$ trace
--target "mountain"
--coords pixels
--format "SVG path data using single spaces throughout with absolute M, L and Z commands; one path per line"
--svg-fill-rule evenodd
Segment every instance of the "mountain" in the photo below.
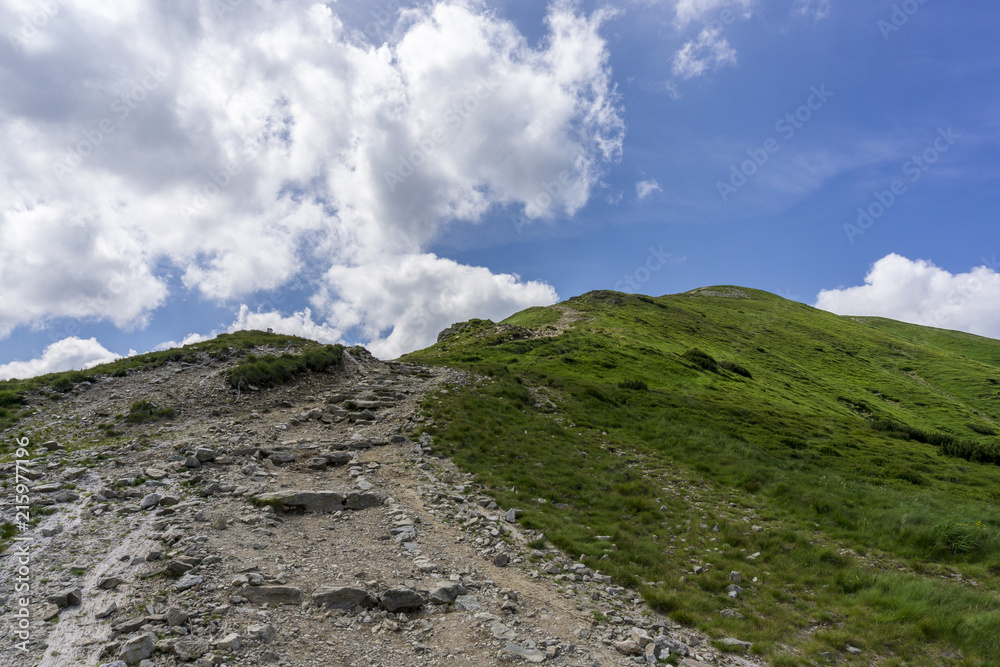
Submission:
M 841 317 L 753 289 L 720 285 L 657 298 L 606 291 L 591 292 L 550 307 L 528 309 L 497 324 L 479 319 L 449 327 L 432 347 L 403 357 L 408 361 L 467 369 L 488 380 L 429 399 L 424 406 L 435 424 L 424 429 L 460 467 L 473 473 L 502 505 L 524 507 L 523 525 L 541 531 L 558 547 L 637 589 L 653 608 L 716 637 L 741 637 L 772 664 L 788 665 L 835 659 L 860 664 L 995 664 L 1000 650 L 1000 345 L 1000 341 L 875 318 Z

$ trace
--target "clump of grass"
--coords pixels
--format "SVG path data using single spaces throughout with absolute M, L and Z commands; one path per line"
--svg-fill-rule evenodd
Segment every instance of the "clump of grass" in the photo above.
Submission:
M 920 442 L 937 446 L 941 448 L 942 452 L 949 456 L 960 458 L 973 462 L 991 463 L 1000 466 L 1000 443 L 984 443 L 958 438 L 950 434 L 944 433 L 927 431 L 883 418 L 876 418 L 871 421 L 872 428 L 877 431 L 881 431 L 897 437 L 904 437 Z
M 723 361 L 718 364 L 721 369 L 727 370 L 733 373 L 747 378 L 752 379 L 752 374 L 746 368 L 735 362 L 729 361 Z
M 630 379 L 618 382 L 618 387 L 621 389 L 644 391 L 648 390 L 648 386 L 646 382 L 639 380 Z
M 140 400 L 131 404 L 129 413 L 126 419 L 129 423 L 136 424 L 151 422 L 172 418 L 176 412 L 173 407 L 160 407 L 154 403 L 144 400 Z
M 709 371 L 717 371 L 719 367 L 718 363 L 712 356 L 697 348 L 691 348 L 681 355 L 683 359 L 697 367 Z
M 258 357 L 250 354 L 244 362 L 231 369 L 227 375 L 228 383 L 235 389 L 251 387 L 264 388 L 277 386 L 291 381 L 298 375 L 307 371 L 323 372 L 342 363 L 344 347 L 340 345 L 327 345 L 320 347 L 308 349 L 297 355 L 287 353 Z

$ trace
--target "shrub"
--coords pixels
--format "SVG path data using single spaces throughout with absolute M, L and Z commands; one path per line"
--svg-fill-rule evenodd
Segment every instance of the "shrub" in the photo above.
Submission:
M 0 408 L 7 408 L 22 404 L 24 401 L 22 396 L 16 392 L 4 390 L 6 391 L 0 391 Z
M 743 377 L 752 379 L 752 375 L 748 370 L 737 363 L 729 361 L 723 361 L 718 364 L 720 368 L 727 370 Z
M 268 388 L 289 382 L 297 375 L 306 371 L 321 372 L 342 363 L 344 346 L 339 345 L 328 345 L 321 347 L 308 349 L 298 355 L 286 353 L 276 356 L 257 357 L 249 354 L 244 362 L 231 369 L 227 375 L 228 383 L 236 390 L 250 385 L 260 388 Z
M 621 389 L 644 391 L 648 390 L 648 385 L 644 381 L 631 379 L 629 380 L 625 380 L 618 383 L 618 387 Z
M 717 371 L 719 366 L 718 362 L 711 356 L 697 348 L 693 348 L 683 353 L 682 358 L 695 366 L 704 370 L 713 371 Z
M 172 407 L 167 407 L 161 408 L 154 403 L 144 400 L 133 402 L 130 407 L 130 411 L 126 419 L 129 423 L 137 424 L 171 418 L 175 415 L 175 409 Z
M 972 430 L 982 435 L 993 436 L 997 436 L 997 431 L 987 426 L 979 424 L 974 423 L 967 426 Z

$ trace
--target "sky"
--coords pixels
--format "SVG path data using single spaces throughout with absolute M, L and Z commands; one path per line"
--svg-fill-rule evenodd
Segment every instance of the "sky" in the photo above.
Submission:
M 360 343 L 385 360 L 433 343 L 440 329 L 474 317 L 500 320 L 531 305 L 546 305 L 599 288 L 661 296 L 719 283 L 754 287 L 840 314 L 876 315 L 1000 339 L 1000 6 L 937 0 L 553 0 L 302 1 L 298 0 L 0 0 L 0 371 L 0 379 L 77 368 L 243 329 L 273 329 L 326 342 Z

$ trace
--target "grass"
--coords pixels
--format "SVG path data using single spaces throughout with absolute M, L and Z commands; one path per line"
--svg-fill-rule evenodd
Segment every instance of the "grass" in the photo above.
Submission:
M 488 487 L 501 506 L 524 508 L 523 525 L 543 531 L 553 544 L 635 588 L 656 608 L 715 637 L 738 636 L 773 664 L 806 665 L 826 651 L 854 664 L 996 664 L 1000 597 L 1000 469 L 986 456 L 997 446 L 1000 417 L 1000 341 L 874 319 L 840 317 L 750 289 L 713 288 L 712 294 L 698 292 L 654 298 L 599 291 L 561 303 L 581 316 L 562 336 L 510 340 L 486 321 L 474 321 L 443 343 L 407 356 L 407 360 L 469 368 L 485 378 L 477 387 L 458 388 L 423 405 L 439 448 Z M 505 323 L 544 328 L 559 312 L 534 309 Z M 730 570 L 741 571 L 746 592 L 735 602 L 724 594 Z M 543 389 L 558 409 L 536 406 L 529 387 Z M 721 617 L 724 608 L 737 608 L 744 620 Z M 847 643 L 865 649 L 860 659 L 845 653 Z M 617 552 L 595 537 L 611 534 Z M 706 566 L 705 574 L 692 575 L 693 563 Z M 957 648 L 965 658 L 944 657 Z
M 263 356 L 248 355 L 245 361 L 231 369 L 227 375 L 228 383 L 235 389 L 251 387 L 262 388 L 272 387 L 292 381 L 295 377 L 307 371 L 322 372 L 342 364 L 344 347 L 340 345 L 327 345 L 316 348 L 309 348 L 296 355 L 288 353 Z
M 85 371 L 71 371 L 48 374 L 32 378 L 0 381 L 0 431 L 13 426 L 32 411 L 28 398 L 29 394 L 56 399 L 86 383 L 95 383 L 102 377 L 123 377 L 134 372 L 156 368 L 171 363 L 201 363 L 209 361 L 223 361 L 242 358 L 259 348 L 275 348 L 291 352 L 301 352 L 323 347 L 314 341 L 298 337 L 255 331 L 241 331 L 233 333 L 221 334 L 213 339 L 169 350 L 153 352 L 129 357 L 96 366 Z
M 149 401 L 141 400 L 131 404 L 129 413 L 125 420 L 132 424 L 139 424 L 153 422 L 171 418 L 175 416 L 176 410 L 172 407 L 161 407 Z

